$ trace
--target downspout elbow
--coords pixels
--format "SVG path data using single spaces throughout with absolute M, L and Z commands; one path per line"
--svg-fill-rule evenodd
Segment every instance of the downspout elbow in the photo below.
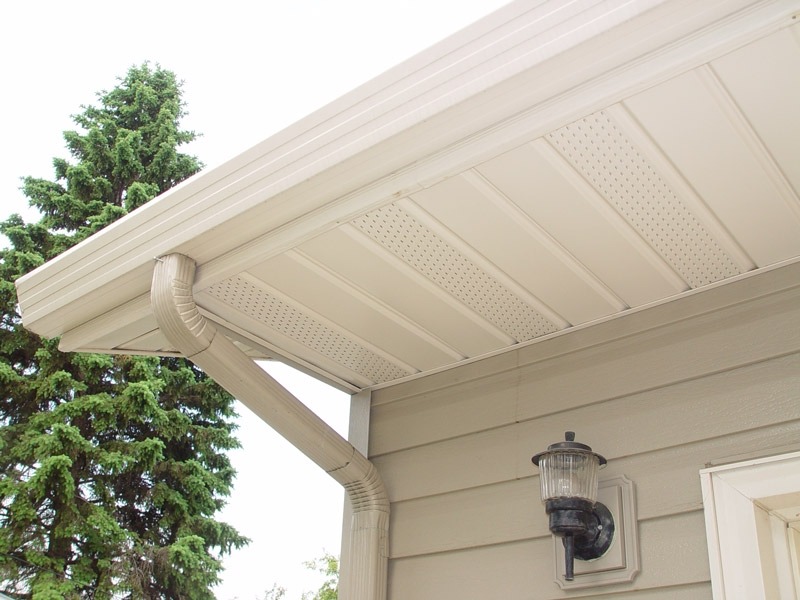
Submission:
M 353 458 L 344 466 L 334 471 L 329 471 L 328 474 L 341 483 L 347 492 L 354 513 L 369 510 L 381 510 L 389 513 L 389 498 L 382 480 L 375 466 L 353 447 Z

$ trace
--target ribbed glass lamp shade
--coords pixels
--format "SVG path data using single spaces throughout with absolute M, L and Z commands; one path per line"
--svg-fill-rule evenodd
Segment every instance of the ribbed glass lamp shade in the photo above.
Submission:
M 541 498 L 543 502 L 558 498 L 578 498 L 586 500 L 592 503 L 596 502 L 598 487 L 598 472 L 600 465 L 599 457 L 592 452 L 568 450 L 545 452 L 539 460 Z
M 574 432 L 568 430 L 565 434 L 565 441 L 552 444 L 545 451 L 532 456 L 532 462 L 540 469 L 540 485 L 542 502 L 561 498 L 568 499 L 572 498 L 585 500 L 593 504 L 596 502 L 598 486 L 598 470 L 608 462 L 604 457 L 592 451 L 590 446 L 576 442 Z

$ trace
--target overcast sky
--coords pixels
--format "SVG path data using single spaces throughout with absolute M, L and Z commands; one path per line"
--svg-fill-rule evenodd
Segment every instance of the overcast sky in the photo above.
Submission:
M 74 128 L 70 116 L 93 102 L 97 91 L 111 89 L 130 66 L 149 60 L 173 71 L 184 81 L 184 96 L 189 114 L 182 124 L 204 135 L 187 150 L 211 167 L 227 160 L 376 75 L 505 4 L 507 0 L 229 0 L 222 2 L 171 0 L 139 0 L 125 3 L 106 0 L 30 0 L 4 4 L 0 21 L 0 60 L 3 76 L 0 110 L 3 134 L 0 149 L 0 219 L 18 211 L 31 221 L 34 217 L 18 189 L 22 175 L 52 178 L 52 157 L 66 157 L 61 131 Z M 288 587 L 287 600 L 297 600 L 303 590 L 312 590 L 319 582 L 300 564 L 326 551 L 339 554 L 342 488 L 241 406 L 240 438 L 244 447 L 232 457 L 239 473 L 234 493 L 222 517 L 254 541 L 248 548 L 226 559 L 225 583 L 216 590 L 220 600 L 254 600 L 275 583 Z M 349 397 L 278 365 L 273 369 L 281 382 L 345 436 Z

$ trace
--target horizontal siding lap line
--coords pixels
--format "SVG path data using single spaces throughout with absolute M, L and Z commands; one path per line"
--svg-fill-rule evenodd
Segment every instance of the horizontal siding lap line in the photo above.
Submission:
M 657 588 L 642 590 L 636 590 L 625 594 L 625 600 L 663 600 L 664 596 L 662 594 L 669 593 L 668 600 L 696 600 L 701 597 L 705 597 L 710 595 L 710 583 L 707 579 L 703 581 L 683 584 L 660 586 Z M 599 599 L 605 598 L 618 599 L 620 594 L 617 590 L 609 593 L 596 592 L 592 596 Z M 702 596 L 696 594 L 702 590 Z M 659 596 L 651 595 L 655 593 Z M 687 592 L 685 596 L 683 592 Z
M 538 479 L 538 474 L 533 474 L 529 476 L 524 476 L 516 479 L 500 481 L 486 484 L 433 494 L 401 499 L 396 501 L 391 501 L 391 506 L 396 507 L 404 504 L 444 497 L 465 492 L 473 492 L 485 488 L 491 488 L 500 485 L 512 482 L 522 482 L 529 480 Z M 531 502 L 535 504 L 539 498 L 539 485 L 531 483 Z M 676 514 L 697 508 L 697 503 L 686 504 L 685 509 L 675 511 Z M 652 518 L 657 518 L 662 515 L 652 515 L 639 518 L 645 520 Z M 800 425 L 800 419 L 794 423 Z M 601 473 L 601 482 L 604 478 Z M 641 456 L 650 453 L 643 453 Z
M 512 420 L 486 428 L 472 430 L 426 442 L 397 448 L 384 452 L 370 453 L 370 459 L 381 458 L 394 454 L 423 448 L 474 436 L 539 420 L 545 418 L 582 410 L 591 407 L 597 407 L 603 404 L 621 401 L 635 396 L 664 390 L 670 387 L 702 380 L 708 377 L 720 375 L 800 354 L 800 350 L 793 349 L 788 351 L 735 364 L 698 374 L 652 386 L 633 389 L 624 393 L 595 400 L 579 405 L 575 405 L 547 412 L 542 412 L 529 417 Z
M 709 442 L 729 438 L 731 434 L 725 434 L 691 442 L 661 447 L 634 454 L 611 456 L 606 456 L 612 466 L 635 459 L 647 462 L 661 454 L 673 454 L 675 450 L 683 450 L 688 453 L 695 447 L 707 446 Z M 478 485 L 391 501 L 393 506 L 456 495 L 490 488 L 509 483 L 538 479 L 539 475 L 532 465 L 530 474 L 516 477 L 512 479 L 498 480 Z M 770 424 L 740 431 L 739 435 L 756 433 L 760 431 L 768 432 L 776 428 L 775 424 Z M 790 427 L 794 426 L 800 429 L 800 419 L 782 422 L 779 427 Z M 604 469 L 600 471 L 599 480 L 601 481 L 612 476 Z M 532 489 L 535 493 L 531 497 L 538 500 L 538 484 L 532 485 Z M 616 470 L 622 473 L 626 471 L 624 464 Z M 698 470 L 703 467 L 707 463 L 702 463 Z
M 543 600 L 597 595 L 598 589 L 560 590 L 553 581 L 554 544 L 551 539 L 544 538 L 531 541 L 516 542 L 487 548 L 467 549 L 431 556 L 390 559 L 390 598 L 520 598 L 520 590 L 526 590 L 525 597 Z M 637 591 L 656 590 L 663 595 L 662 589 L 679 585 L 704 583 L 709 580 L 703 516 L 701 510 L 665 519 L 653 520 L 641 524 L 640 530 L 642 570 L 634 582 L 612 586 L 602 591 L 608 594 L 617 593 L 616 597 Z
M 625 474 L 629 470 L 624 463 L 636 460 L 651 461 L 664 454 L 671 455 L 691 452 L 709 447 L 702 459 L 696 462 L 698 472 L 710 462 L 721 463 L 726 456 L 739 455 L 743 450 L 769 456 L 770 448 L 781 447 L 800 448 L 800 418 L 794 418 L 777 423 L 769 423 L 739 430 L 735 432 L 720 433 L 701 439 L 666 445 L 631 454 L 621 454 L 603 453 L 609 462 L 608 472 L 602 470 L 600 479 L 611 477 L 613 473 Z M 531 466 L 530 474 L 526 475 L 495 479 L 481 484 L 458 487 L 430 493 L 422 493 L 391 500 L 394 507 L 409 502 L 433 499 L 468 492 L 474 492 L 505 484 L 538 478 L 535 468 Z M 670 459 L 663 462 L 670 464 Z M 382 465 L 378 464 L 379 472 Z M 536 451 L 532 448 L 531 454 Z
M 439 550 L 427 551 L 405 554 L 397 554 L 391 553 L 389 558 L 393 560 L 399 560 L 417 557 L 433 556 L 460 552 L 483 548 L 487 548 L 540 540 L 551 538 L 550 532 L 536 535 L 522 536 L 507 539 L 502 541 L 481 543 Z M 679 516 L 689 515 L 693 513 L 703 513 L 703 506 L 690 506 L 682 510 L 677 510 L 666 514 L 637 519 L 639 524 L 659 521 Z M 531 511 L 541 511 L 544 515 L 544 505 L 540 507 L 533 502 L 531 505 Z
M 704 579 L 700 581 L 674 585 L 660 585 L 656 587 L 625 589 L 624 594 L 624 600 L 697 600 L 711 598 L 710 580 Z M 590 594 L 591 598 L 600 600 L 604 599 L 619 600 L 621 592 L 617 590 L 605 592 L 600 588 L 595 588 L 590 592 L 584 592 L 584 596 Z M 569 597 L 576 597 L 572 593 Z M 564 597 L 555 597 L 559 600 Z

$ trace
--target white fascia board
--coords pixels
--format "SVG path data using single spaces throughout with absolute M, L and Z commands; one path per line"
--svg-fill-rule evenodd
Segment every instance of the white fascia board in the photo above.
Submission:
M 231 234 L 224 227 L 251 215 L 278 214 L 284 220 L 271 224 L 269 230 L 238 237 L 237 248 L 223 246 L 220 254 L 199 262 L 198 287 L 238 272 L 260 257 L 287 249 L 337 223 L 439 179 L 500 144 L 509 144 L 508 128 L 544 129 L 644 85 L 656 75 L 650 63 L 655 61 L 663 73 L 708 58 L 744 43 L 767 30 L 789 24 L 792 11 L 799 8 L 797 1 L 709 0 L 609 0 L 605 2 L 552 0 L 535 4 L 522 1 L 510 5 L 404 63 L 217 168 L 198 174 L 19 280 L 17 284 L 24 324 L 39 335 L 56 336 L 81 322 L 82 299 L 122 277 L 148 269 L 153 258 L 190 245 L 193 241 Z M 83 321 L 99 316 L 87 307 Z M 131 299 L 144 291 L 131 285 Z M 560 102 L 572 93 L 572 102 Z

